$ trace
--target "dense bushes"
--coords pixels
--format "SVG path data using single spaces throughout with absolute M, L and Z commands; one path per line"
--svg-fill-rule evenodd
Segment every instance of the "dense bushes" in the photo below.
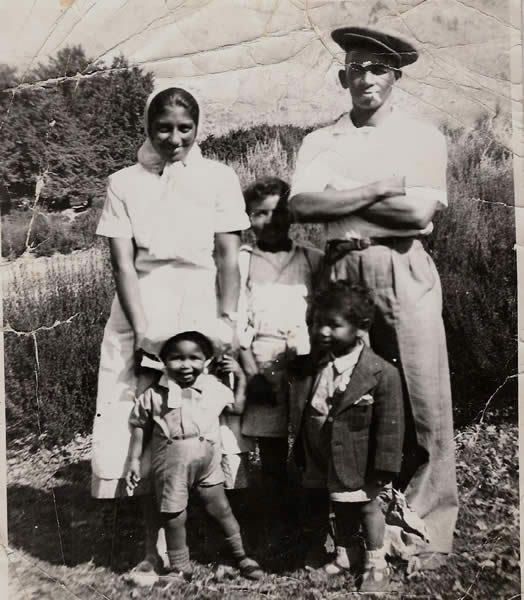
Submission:
M 506 377 L 516 372 L 516 268 L 512 168 L 511 156 L 496 140 L 488 120 L 482 120 L 472 129 L 447 131 L 450 153 L 449 178 L 449 208 L 436 216 L 434 234 L 428 239 L 428 248 L 436 261 L 442 280 L 456 419 L 457 423 L 467 422 L 479 415 L 494 392 L 501 388 L 488 406 L 514 418 L 516 414 L 516 393 L 513 379 L 503 386 Z M 37 333 L 39 372 L 38 392 L 35 385 L 35 356 L 32 338 L 6 334 L 6 384 L 9 434 L 13 436 L 39 429 L 34 409 L 38 394 L 40 426 L 50 443 L 89 430 L 93 418 L 99 345 L 112 294 L 112 280 L 105 253 L 98 248 L 86 254 L 76 255 L 71 268 L 65 257 L 53 259 L 41 280 L 21 273 L 8 289 L 4 311 L 7 321 L 16 329 L 29 330 L 77 315 L 70 323 Z M 261 127 L 244 133 L 234 132 L 222 138 L 211 138 L 203 145 L 207 155 L 226 159 L 236 170 L 244 185 L 257 177 L 271 173 L 290 180 L 296 149 L 304 132 L 296 128 Z M 89 245 L 94 236 L 96 214 L 90 209 L 86 213 L 69 225 L 76 241 Z M 319 244 L 319 226 L 294 226 L 293 236 Z M 4 235 L 11 236 L 10 227 L 4 227 Z

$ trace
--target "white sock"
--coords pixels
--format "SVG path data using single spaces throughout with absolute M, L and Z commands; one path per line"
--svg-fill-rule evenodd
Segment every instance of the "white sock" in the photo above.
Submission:
M 336 557 L 335 562 L 343 568 L 348 569 L 350 568 L 350 562 L 347 550 L 347 548 L 342 546 L 336 546 Z
M 365 552 L 365 565 L 367 568 L 372 567 L 379 569 L 383 569 L 387 568 L 387 563 L 385 557 L 385 547 L 383 546 L 382 548 L 375 550 L 368 551 L 367 549 Z

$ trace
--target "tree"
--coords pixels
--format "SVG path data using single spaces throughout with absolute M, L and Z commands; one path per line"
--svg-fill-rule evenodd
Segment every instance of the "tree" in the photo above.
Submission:
M 9 88 L 12 88 L 16 86 L 18 82 L 18 79 L 16 73 L 16 68 L 10 66 L 5 64 L 0 64 L 0 92 Z
M 99 70 L 102 66 L 86 56 L 84 49 L 80 45 L 76 46 L 68 46 L 58 51 L 55 57 L 50 57 L 47 63 L 40 63 L 28 72 L 24 78 L 26 82 L 32 83 L 52 79 L 64 77 L 72 77 L 78 74 L 87 74 Z
M 79 202 L 83 203 L 103 193 L 106 178 L 108 174 L 135 161 L 138 148 L 143 139 L 142 113 L 146 98 L 153 88 L 153 75 L 130 65 L 124 57 L 116 57 L 109 68 L 88 58 L 80 46 L 60 50 L 47 64 L 41 64 L 29 74 L 33 81 L 45 81 L 67 76 L 71 79 L 17 90 L 14 94 L 3 93 L 1 103 L 3 110 L 0 141 L 0 177 L 7 192 L 3 196 L 13 198 L 33 198 L 37 179 L 43 178 L 44 185 L 41 192 L 41 200 L 49 208 L 60 209 Z M 0 84 L 10 87 L 15 78 L 15 71 L 5 65 L 0 71 Z M 83 75 L 79 78 L 73 77 L 79 73 Z

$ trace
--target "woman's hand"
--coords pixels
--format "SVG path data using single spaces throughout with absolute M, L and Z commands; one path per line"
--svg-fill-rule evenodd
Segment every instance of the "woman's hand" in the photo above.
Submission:
M 140 481 L 140 458 L 132 458 L 129 462 L 129 466 L 127 472 L 125 476 L 127 495 L 132 496 L 136 487 L 137 487 Z
M 241 240 L 240 236 L 240 232 L 224 232 L 215 234 L 215 263 L 217 268 L 218 290 L 217 302 L 220 310 L 221 321 L 225 323 L 232 332 L 234 341 L 233 344 L 236 349 L 239 345 L 236 336 L 236 314 L 240 289 L 240 273 L 238 263 L 238 258 Z
M 224 345 L 228 347 L 231 350 L 235 351 L 239 349 L 240 345 L 237 332 L 237 323 L 230 316 L 222 315 L 219 319 L 219 323 L 223 324 L 223 328 L 221 332 L 219 332 L 219 336 L 225 343 Z
M 135 258 L 135 247 L 132 239 L 111 238 L 109 242 L 112 268 L 115 281 L 117 294 L 123 311 L 132 328 L 135 335 L 135 347 L 140 344 L 145 333 L 147 326 L 146 318 L 141 301 L 141 297 L 137 273 L 134 262 Z
M 142 359 L 145 351 L 146 341 L 145 330 L 135 331 L 134 338 L 134 370 L 136 375 L 140 374 Z
M 134 342 L 135 348 L 136 350 L 140 349 L 144 349 L 144 343 L 146 339 L 146 331 L 145 329 L 135 330 L 134 335 Z
M 243 376 L 244 373 L 240 365 L 232 356 L 228 355 L 223 355 L 217 362 L 217 372 L 222 375 L 234 374 L 237 377 Z
M 230 355 L 224 355 L 216 361 L 215 375 L 233 390 L 237 389 L 240 385 L 245 391 L 246 377 L 243 370 L 238 362 Z

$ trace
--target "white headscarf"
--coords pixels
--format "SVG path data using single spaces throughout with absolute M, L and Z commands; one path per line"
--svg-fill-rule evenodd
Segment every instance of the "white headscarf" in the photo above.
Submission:
M 191 185 L 190 176 L 186 169 L 192 172 L 197 169 L 202 158 L 201 150 L 195 141 L 183 161 L 178 161 L 171 163 L 166 162 L 153 146 L 150 136 L 149 125 L 149 111 L 152 103 L 159 93 L 173 88 L 175 86 L 164 86 L 157 89 L 148 97 L 144 112 L 144 127 L 146 135 L 146 139 L 140 148 L 137 155 L 138 161 L 145 169 L 160 175 L 159 198 L 151 203 L 151 210 L 154 211 L 151 217 L 151 226 L 148 246 L 150 254 L 159 259 L 171 259 L 180 257 L 181 246 L 187 236 L 176 235 L 176 220 L 169 218 L 176 210 L 175 204 L 184 200 L 185 196 L 192 191 L 187 187 Z

